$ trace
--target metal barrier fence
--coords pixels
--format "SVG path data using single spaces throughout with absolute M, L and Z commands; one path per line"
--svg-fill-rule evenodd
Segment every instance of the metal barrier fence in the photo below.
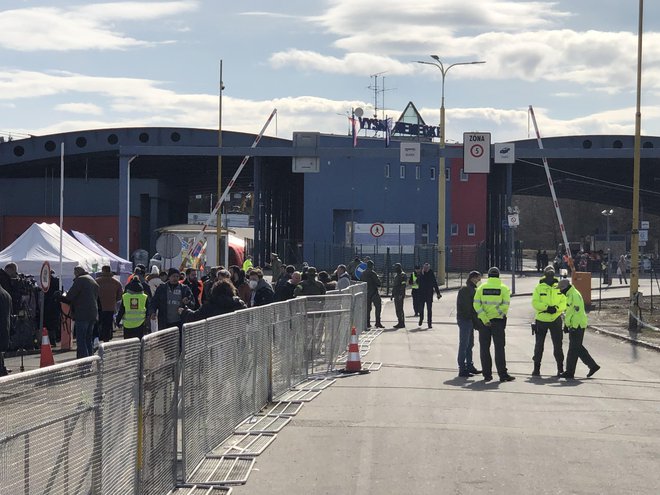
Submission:
M 96 356 L 0 379 L 0 493 L 29 495 L 34 493 L 60 495 L 133 493 L 143 495 L 166 494 L 177 486 L 177 432 L 181 428 L 183 479 L 188 480 L 205 456 L 232 434 L 237 425 L 278 396 L 316 372 L 332 370 L 339 354 L 345 351 L 351 326 L 366 319 L 366 284 L 355 284 L 341 293 L 318 297 L 307 297 L 237 312 L 183 326 L 182 350 L 179 356 L 179 330 L 174 328 L 147 335 L 141 342 L 134 339 L 103 344 Z
M 100 460 L 101 456 L 100 415 L 100 357 L 90 357 L 59 365 L 3 378 L 0 382 L 0 408 L 2 412 L 0 424 L 0 493 L 13 495 L 39 493 L 70 495 L 82 493 L 98 492 L 101 483 Z
M 178 392 L 179 378 L 178 358 L 179 354 L 179 328 L 173 328 L 146 335 L 142 341 L 142 379 L 140 383 L 141 408 L 138 415 L 141 420 L 140 434 L 142 448 L 139 453 L 138 464 L 139 487 L 136 493 L 140 495 L 159 495 L 166 494 L 176 485 L 177 455 Z

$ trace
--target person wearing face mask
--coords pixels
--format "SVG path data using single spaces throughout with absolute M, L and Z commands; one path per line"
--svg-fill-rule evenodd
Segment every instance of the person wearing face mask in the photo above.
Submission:
M 559 290 L 554 268 L 551 264 L 544 269 L 544 276 L 535 287 L 532 297 L 532 305 L 536 313 L 533 328 L 535 336 L 535 344 L 533 360 L 534 364 L 532 376 L 537 377 L 541 375 L 540 371 L 546 334 L 550 331 L 557 368 L 557 378 L 564 372 L 564 355 L 562 347 L 562 324 L 561 315 L 566 307 L 566 298 Z
M 592 377 L 600 368 L 600 367 L 591 356 L 583 344 L 584 335 L 588 322 L 588 318 L 584 306 L 583 298 L 578 290 L 570 284 L 569 279 L 564 279 L 558 282 L 558 287 L 560 291 L 566 298 L 566 309 L 564 321 L 564 332 L 569 333 L 569 347 L 566 362 L 566 370 L 560 377 L 569 380 L 574 379 L 574 375 L 578 358 L 590 369 L 586 377 Z
M 395 277 L 393 282 L 392 297 L 394 301 L 395 311 L 398 322 L 394 327 L 398 329 L 405 328 L 405 318 L 404 309 L 403 309 L 407 279 L 406 273 L 404 272 L 400 263 L 394 264 Z
M 257 268 L 251 270 L 249 276 L 249 281 L 248 283 L 251 290 L 250 302 L 249 306 L 252 307 L 267 305 L 274 301 L 274 292 L 272 286 L 263 279 L 263 272 Z

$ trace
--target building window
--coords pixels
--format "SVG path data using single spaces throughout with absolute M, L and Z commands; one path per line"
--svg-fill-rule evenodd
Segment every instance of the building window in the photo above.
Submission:
M 476 234 L 476 225 L 474 224 L 468 224 L 467 229 L 467 235 L 470 236 L 475 236 Z
M 446 181 L 450 181 L 451 177 L 451 169 L 449 168 L 445 168 L 445 175 Z
M 400 165 L 400 179 L 405 179 L 406 173 L 406 169 L 405 165 Z
M 421 227 L 421 244 L 428 244 L 429 242 L 429 224 L 422 224 Z
M 385 178 L 390 178 L 390 165 L 388 162 L 385 166 L 384 170 Z
M 450 230 L 451 236 L 457 236 L 459 232 L 459 228 L 458 224 L 451 224 Z
M 464 170 L 464 168 L 461 168 L 460 171 L 460 181 L 462 181 L 467 182 L 469 178 L 469 174 L 467 174 Z
M 416 180 L 420 180 L 421 178 L 421 168 L 418 164 L 416 167 Z
M 435 180 L 436 176 L 436 171 L 435 167 L 431 167 L 430 170 L 430 180 Z

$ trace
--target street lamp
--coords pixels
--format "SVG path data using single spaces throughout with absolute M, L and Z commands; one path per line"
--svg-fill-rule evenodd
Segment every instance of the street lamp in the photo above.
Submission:
M 609 279 L 609 274 L 611 257 L 610 252 L 610 218 L 614 212 L 613 208 L 608 210 L 602 210 L 600 214 L 606 217 L 606 234 L 607 256 L 607 267 L 608 281 Z
M 451 64 L 446 67 L 437 55 L 430 55 L 436 62 L 418 61 L 418 63 L 435 66 L 440 70 L 442 75 L 441 96 L 440 119 L 440 152 L 438 176 L 438 263 L 437 261 L 438 282 L 441 286 L 445 281 L 445 256 L 443 250 L 445 246 L 445 203 L 446 197 L 445 193 L 446 183 L 444 150 L 446 133 L 445 132 L 445 80 L 447 72 L 453 67 L 459 65 L 466 65 L 483 64 L 487 62 L 483 61 L 459 62 Z

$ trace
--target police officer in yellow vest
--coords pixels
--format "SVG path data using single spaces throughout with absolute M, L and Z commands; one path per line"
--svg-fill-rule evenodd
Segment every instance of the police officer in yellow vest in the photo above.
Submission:
M 578 358 L 590 369 L 586 377 L 590 377 L 598 371 L 600 367 L 590 355 L 586 348 L 583 345 L 584 334 L 587 326 L 588 320 L 584 306 L 583 298 L 578 290 L 569 283 L 568 279 L 563 279 L 558 283 L 558 287 L 561 293 L 565 295 L 566 299 L 566 311 L 564 319 L 564 331 L 569 334 L 569 347 L 566 362 L 566 370 L 560 377 L 567 379 L 573 379 Z
M 506 382 L 516 380 L 513 376 L 509 375 L 506 367 L 505 348 L 505 335 L 506 319 L 510 302 L 510 289 L 499 279 L 500 273 L 498 267 L 491 267 L 488 272 L 488 280 L 477 287 L 474 298 L 473 306 L 480 321 L 479 332 L 480 354 L 484 381 L 492 381 L 492 360 L 490 352 L 491 338 L 494 344 L 495 354 L 495 362 L 500 382 Z
M 144 293 L 142 285 L 138 279 L 134 278 L 127 284 L 125 293 L 123 294 L 120 306 L 116 319 L 117 326 L 123 325 L 124 331 L 124 339 L 136 337 L 141 339 L 146 334 L 147 310 L 147 295 Z
M 557 367 L 557 378 L 564 372 L 564 355 L 562 347 L 562 324 L 561 315 L 566 308 L 566 297 L 559 292 L 558 284 L 559 280 L 555 278 L 554 266 L 550 265 L 544 269 L 544 276 L 535 287 L 532 297 L 532 305 L 535 311 L 535 323 L 533 327 L 533 333 L 535 333 L 535 344 L 533 360 L 534 364 L 532 376 L 540 376 L 540 370 L 546 336 L 549 329 L 553 345 L 554 355 Z

